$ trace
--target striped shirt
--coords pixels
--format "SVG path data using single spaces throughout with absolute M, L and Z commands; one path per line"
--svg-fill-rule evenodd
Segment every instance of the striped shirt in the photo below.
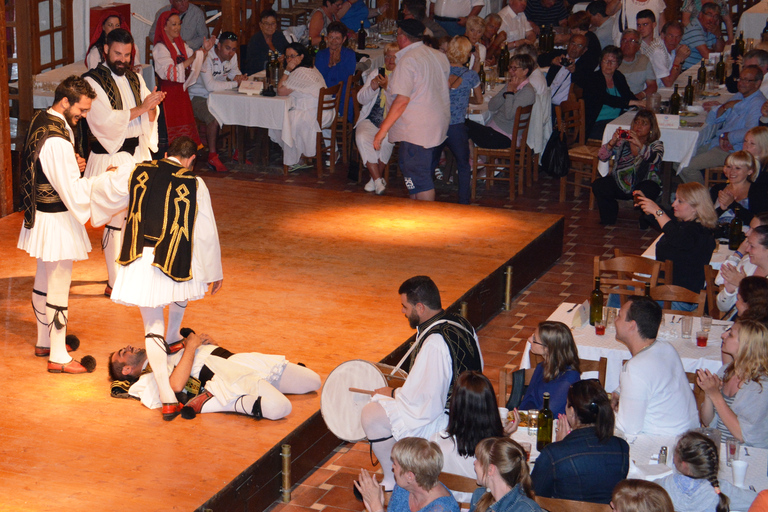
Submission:
M 560 21 L 567 18 L 569 13 L 564 0 L 556 0 L 555 4 L 550 8 L 543 7 L 540 0 L 528 0 L 527 5 L 524 12 L 528 20 L 540 26 L 549 25 L 558 25 Z
M 681 41 L 681 45 L 687 45 L 691 52 L 689 56 L 683 64 L 682 68 L 684 71 L 699 63 L 703 58 L 697 47 L 705 44 L 710 49 L 716 44 L 717 38 L 715 34 L 708 33 L 702 26 L 698 18 L 692 20 L 686 29 Z

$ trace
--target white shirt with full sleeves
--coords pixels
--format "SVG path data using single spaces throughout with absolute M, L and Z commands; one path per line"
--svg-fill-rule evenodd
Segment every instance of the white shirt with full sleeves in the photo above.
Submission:
M 151 151 L 157 151 L 158 140 L 157 121 L 159 110 L 156 106 L 155 121 L 149 121 L 149 112 L 130 121 L 130 110 L 137 105 L 127 77 L 111 74 L 120 92 L 123 110 L 113 110 L 106 93 L 91 77 L 84 79 L 89 82 L 96 92 L 97 97 L 92 103 L 92 109 L 88 116 L 89 129 L 109 154 L 90 153 L 84 176 L 96 176 L 104 172 L 109 165 L 119 166 L 125 163 L 137 163 L 151 159 Z M 127 138 L 139 137 L 139 145 L 133 154 L 118 151 Z M 140 97 L 142 101 L 150 94 L 142 76 L 137 74 L 140 85 Z
M 191 71 L 187 77 L 183 62 L 178 64 L 171 58 L 171 54 L 167 47 L 162 43 L 157 43 L 153 48 L 153 55 L 155 72 L 161 79 L 175 82 L 184 83 L 184 91 L 197 81 L 201 70 L 205 53 L 201 50 L 194 51 L 187 45 L 185 45 L 186 54 L 188 58 L 194 55 L 195 59 L 191 65 Z
M 190 96 L 207 98 L 210 92 L 228 90 L 237 88 L 238 84 L 234 80 L 235 77 L 242 74 L 238 66 L 237 54 L 228 61 L 222 61 L 218 56 L 214 49 L 208 52 L 197 80 L 189 89 Z
M 49 137 L 39 149 L 39 158 L 43 172 L 50 183 L 59 195 L 68 211 L 52 213 L 36 211 L 34 227 L 28 229 L 22 226 L 17 247 L 25 251 L 31 256 L 45 261 L 86 260 L 91 247 L 84 225 L 90 218 L 90 194 L 93 180 L 81 177 L 73 145 L 75 136 L 67 123 L 70 141 L 57 137 Z M 62 119 L 65 117 L 51 108 L 48 113 Z
M 626 362 L 620 375 L 619 384 L 619 410 L 616 417 L 616 428 L 627 434 L 678 435 L 698 426 L 699 422 L 695 400 L 678 353 L 669 343 L 657 340 Z
M 533 29 L 524 12 L 517 14 L 509 6 L 505 6 L 498 14 L 502 19 L 502 24 L 499 30 L 506 32 L 508 43 L 523 39 L 525 39 L 527 33 Z

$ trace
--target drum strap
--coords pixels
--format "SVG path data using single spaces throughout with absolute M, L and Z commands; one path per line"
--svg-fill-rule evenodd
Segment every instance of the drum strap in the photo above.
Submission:
M 464 330 L 468 330 L 464 326 L 456 322 L 446 319 L 442 319 L 436 321 L 430 325 L 428 329 L 427 329 L 418 336 L 413 344 L 403 357 L 401 359 L 391 372 L 390 375 L 394 375 L 402 366 L 408 358 L 413 351 L 419 346 L 423 338 L 426 334 L 430 332 L 433 327 L 445 323 L 447 323 Z

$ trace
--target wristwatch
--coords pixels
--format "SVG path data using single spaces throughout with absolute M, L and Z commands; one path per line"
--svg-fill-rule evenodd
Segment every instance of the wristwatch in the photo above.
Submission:
M 658 209 L 655 213 L 656 216 L 659 217 L 663 216 L 665 213 L 662 209 Z

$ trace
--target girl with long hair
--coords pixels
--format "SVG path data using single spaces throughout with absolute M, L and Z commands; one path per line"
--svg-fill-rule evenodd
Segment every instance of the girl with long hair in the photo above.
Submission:
M 541 508 L 535 501 L 525 451 L 518 443 L 507 437 L 486 438 L 478 444 L 475 450 L 476 457 L 475 470 L 478 484 L 480 488 L 473 493 L 470 512 L 487 512 L 492 505 L 494 512 L 540 512 Z

